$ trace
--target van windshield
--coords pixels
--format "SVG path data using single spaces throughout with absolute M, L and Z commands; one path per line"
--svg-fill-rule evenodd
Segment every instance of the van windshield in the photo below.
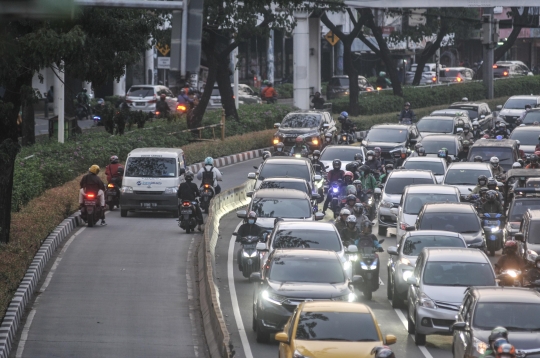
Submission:
M 129 157 L 126 164 L 125 177 L 137 177 L 156 178 L 175 177 L 177 168 L 175 158 L 147 157 Z
M 469 158 L 471 159 L 477 156 L 481 156 L 484 163 L 485 162 L 489 162 L 492 157 L 496 157 L 498 158 L 503 169 L 508 170 L 510 169 L 512 164 L 516 161 L 513 156 L 513 148 L 509 147 L 498 147 L 487 146 L 483 147 L 474 147 L 470 149 Z

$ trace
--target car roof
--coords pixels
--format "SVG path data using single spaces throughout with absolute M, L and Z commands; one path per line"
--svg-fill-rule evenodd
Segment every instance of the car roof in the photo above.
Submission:
M 180 148 L 157 148 L 152 147 L 148 148 L 136 148 L 129 152 L 128 157 L 133 156 L 155 156 L 159 155 L 172 157 L 176 157 L 184 151 Z
M 447 236 L 452 237 L 456 237 L 456 238 L 460 237 L 460 234 L 455 232 L 439 230 L 420 230 L 416 231 L 412 231 L 407 233 L 406 237 L 422 236 L 435 235 Z
M 469 69 L 471 68 L 463 67 L 447 67 L 440 70 L 460 70 Z
M 299 182 L 308 184 L 306 180 L 301 178 L 283 177 L 269 177 L 271 178 L 266 178 L 263 180 L 263 184 L 265 182 Z
M 435 157 L 427 157 L 429 156 L 422 157 L 419 156 L 415 157 L 408 157 L 404 163 L 409 162 L 443 162 L 444 160 L 443 158 Z
M 471 148 L 478 147 L 499 147 L 516 146 L 517 144 L 515 140 L 507 139 L 500 139 L 502 140 L 494 139 L 482 139 L 484 140 L 479 140 L 475 142 Z
M 446 113 L 450 114 L 463 113 L 464 116 L 468 116 L 468 112 L 464 112 L 463 109 L 457 108 L 447 108 L 445 109 L 441 109 L 432 111 L 431 113 Z
M 482 167 L 489 170 L 490 165 L 488 164 L 490 163 L 478 162 L 454 162 L 456 163 L 451 163 L 449 167 L 448 166 L 448 170 L 453 169 L 476 169 L 474 168 L 481 169 L 481 166 Z
M 392 178 L 396 177 L 401 178 L 432 178 L 433 174 L 430 170 L 410 169 L 396 169 L 398 170 L 393 170 L 390 174 L 391 179 Z
M 308 230 L 329 231 L 335 231 L 336 229 L 332 222 L 325 222 L 319 221 L 315 222 L 309 221 L 311 222 L 302 221 L 281 221 L 277 222 L 276 227 L 277 228 L 285 230 L 289 229 L 294 230 Z
M 540 292 L 526 288 L 510 287 L 470 287 L 473 294 L 478 297 L 478 302 L 501 302 L 524 303 L 540 303 Z
M 280 248 L 273 251 L 273 257 L 289 257 L 306 258 L 310 257 L 311 258 L 334 259 L 339 259 L 337 255 L 334 251 L 328 250 L 311 249 L 299 248 L 290 248 L 284 249 Z
M 309 196 L 304 192 L 298 190 L 292 189 L 273 189 L 267 188 L 269 189 L 259 189 L 253 194 L 253 198 L 266 198 L 287 199 L 309 199 Z
M 540 210 L 528 209 L 527 210 L 528 213 L 529 211 L 531 218 L 535 219 L 540 218 Z
M 422 142 L 429 138 L 429 141 L 438 141 L 443 140 L 447 141 L 451 140 L 453 141 L 457 141 L 457 136 L 450 134 L 436 134 L 432 135 L 426 135 L 426 136 L 422 138 L 421 142 Z
M 525 99 L 536 98 L 540 98 L 540 96 L 538 95 L 534 95 L 530 94 L 532 95 L 520 95 L 512 96 L 508 99 Z
M 385 128 L 389 128 L 391 129 L 393 128 L 398 129 L 402 129 L 405 127 L 407 128 L 411 126 L 412 125 L 402 124 L 388 123 L 384 123 L 382 124 L 378 124 L 371 127 L 371 129 Z
M 540 126 L 519 126 L 515 128 L 514 129 L 511 134 L 516 133 L 523 131 L 527 131 L 525 132 L 531 131 L 535 131 L 540 132 Z
M 364 147 L 359 146 L 350 145 L 352 146 L 343 145 L 328 145 L 322 150 L 324 151 L 328 148 L 338 148 L 344 150 L 356 151 L 358 153 L 362 153 L 362 148 Z M 322 154 L 322 151 L 321 152 Z
M 487 103 L 485 102 L 455 102 L 450 105 L 451 106 L 477 106 L 482 105 Z M 448 108 L 451 109 L 453 108 Z
M 452 194 L 458 192 L 458 188 L 449 185 L 431 184 L 417 184 L 413 185 L 410 185 L 406 187 L 404 192 L 411 193 L 424 193 L 443 194 L 447 194 L 445 193 Z
M 346 302 L 330 301 L 323 300 L 319 301 L 303 302 L 301 311 L 316 312 L 338 312 L 361 313 L 366 313 L 373 314 L 370 308 L 366 305 L 362 303 L 356 302 L 352 303 Z
M 292 111 L 286 114 L 284 118 L 290 115 L 297 114 L 309 114 L 316 115 L 320 115 L 325 111 L 309 110 L 295 110 L 297 111 Z
M 457 119 L 454 117 L 445 116 L 441 116 L 433 115 L 434 116 L 429 115 L 424 117 L 423 117 L 419 120 L 425 120 L 423 119 L 432 120 L 447 120 L 445 121 L 451 120 L 453 121 Z
M 470 213 L 475 211 L 473 206 L 469 203 L 425 203 L 422 211 L 431 213 L 440 212 L 465 213 Z
M 311 161 L 307 158 L 288 157 L 284 156 L 286 157 L 271 157 L 267 159 L 266 160 L 263 165 L 263 166 L 267 164 L 289 165 L 307 165 Z
M 473 249 L 465 248 L 444 248 L 439 247 L 435 248 L 425 248 L 422 250 L 427 252 L 427 261 L 433 261 L 456 262 L 471 262 L 484 263 L 489 262 L 485 255 L 482 251 Z

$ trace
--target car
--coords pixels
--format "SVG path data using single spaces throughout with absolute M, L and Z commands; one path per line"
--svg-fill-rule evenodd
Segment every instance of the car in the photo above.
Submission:
M 413 335 L 416 345 L 423 346 L 426 342 L 426 335 L 436 334 L 447 335 L 452 335 L 452 326 L 455 322 L 458 309 L 463 301 L 465 290 L 470 286 L 496 286 L 495 273 L 489 259 L 483 251 L 464 248 L 424 248 L 418 257 L 413 275 L 407 278 L 407 282 L 410 283 L 407 299 L 408 303 L 407 317 L 409 334 Z
M 391 212 L 391 208 L 398 208 L 401 198 L 406 186 L 414 184 L 436 184 L 436 179 L 432 172 L 427 170 L 394 170 L 389 175 L 382 192 L 378 210 L 378 231 L 379 235 L 385 235 L 388 227 L 396 227 L 397 223 L 395 214 Z
M 436 82 L 436 71 L 437 67 L 436 63 L 425 63 L 422 73 L 422 76 L 420 80 L 420 85 L 432 84 Z M 405 79 L 404 84 L 412 84 L 414 79 L 417 68 L 417 64 L 412 64 L 410 70 L 405 73 Z M 440 65 L 440 69 L 445 67 L 442 65 Z
M 476 141 L 470 148 L 467 159 L 470 162 L 474 161 L 474 157 L 478 156 L 482 157 L 483 162 L 489 162 L 492 157 L 497 157 L 500 162 L 500 166 L 506 171 L 510 170 L 513 164 L 519 160 L 520 156 L 516 140 L 504 139 L 500 140 L 494 139 L 484 139 Z
M 488 178 L 493 177 L 490 164 L 486 163 L 472 162 L 458 162 L 456 163 L 451 163 L 446 172 L 442 184 L 445 185 L 451 185 L 457 187 L 461 193 L 461 197 L 464 198 L 471 194 L 470 190 L 472 190 L 478 183 L 478 176 L 484 175 Z
M 474 72 L 472 69 L 464 67 L 447 67 L 439 71 L 439 83 L 458 83 L 472 81 L 474 76 Z
M 447 148 L 450 156 L 454 161 L 463 149 L 461 141 L 459 140 L 457 136 L 449 134 L 435 134 L 433 135 L 425 136 L 420 142 L 424 148 L 427 156 L 437 156 L 439 151 L 443 148 Z
M 460 102 L 455 102 L 450 105 L 448 109 L 458 109 L 467 111 L 469 115 L 471 122 L 478 121 L 480 126 L 483 130 L 492 128 L 492 122 L 491 120 L 492 116 L 492 112 L 489 106 L 486 102 L 476 102 L 462 101 Z
M 254 90 L 249 86 L 245 84 L 238 84 L 238 94 L 239 104 L 262 104 L 262 100 Z M 210 109 L 218 109 L 222 108 L 222 99 L 217 82 L 213 87 L 209 102 L 207 107 Z M 231 84 L 232 92 L 234 97 L 234 84 Z
M 339 76 L 333 76 L 330 80 L 327 86 L 326 96 L 328 100 L 340 97 L 350 96 L 349 95 L 350 84 L 348 75 L 341 75 Z M 366 78 L 362 76 L 358 76 L 358 83 L 360 91 L 373 91 L 374 89 L 372 85 L 368 82 Z
M 540 210 L 536 209 L 530 209 L 528 208 L 523 217 L 521 228 L 521 232 L 523 233 L 525 245 L 525 258 L 529 264 L 534 265 L 535 258 L 540 252 L 540 237 L 538 233 L 540 229 Z
M 248 212 L 253 211 L 258 215 L 256 224 L 265 230 L 269 231 L 273 229 L 275 223 L 275 219 L 279 218 L 283 220 L 302 220 L 306 221 L 321 220 L 324 218 L 324 214 L 318 212 L 313 214 L 310 196 L 298 190 L 290 189 L 261 189 L 253 193 L 252 198 L 246 210 L 240 210 L 236 212 L 238 218 L 246 219 Z
M 407 158 L 401 166 L 405 169 L 409 169 L 430 170 L 435 177 L 438 183 L 442 182 L 447 169 L 447 165 L 446 161 L 442 158 L 434 157 L 421 157 L 417 156 Z
M 354 302 L 356 298 L 352 284 L 343 269 L 342 263 L 336 252 L 327 250 L 301 249 L 278 249 L 271 253 L 259 272 L 251 273 L 250 280 L 256 283 L 253 298 L 253 318 L 252 327 L 256 333 L 257 341 L 261 343 L 269 341 L 270 333 L 282 331 L 286 322 L 300 303 L 309 300 L 317 301 L 322 300 L 329 300 L 349 302 Z
M 461 234 L 446 231 L 430 230 L 421 230 L 423 231 L 408 232 L 402 237 L 398 241 L 397 247 L 391 246 L 386 249 L 389 255 L 387 271 L 388 275 L 387 286 L 387 297 L 392 303 L 393 308 L 399 308 L 403 306 L 407 297 L 409 285 L 406 278 L 411 277 L 416 266 L 416 261 L 423 248 L 428 247 L 454 247 L 467 248 L 465 240 Z
M 440 230 L 460 233 L 465 239 L 469 248 L 477 248 L 483 250 L 486 245 L 483 229 L 479 218 L 473 205 L 469 203 L 426 203 L 418 215 L 414 230 Z
M 336 357 L 371 357 L 373 348 L 378 346 L 394 344 L 397 340 L 394 335 L 387 335 L 383 337 L 373 311 L 366 305 L 359 303 L 349 303 L 325 301 L 317 301 L 315 302 L 303 302 L 296 309 L 284 328 L 283 332 L 277 333 L 275 337 L 279 343 L 279 358 L 314 357 L 327 357 L 329 353 L 329 345 L 331 345 L 331 356 Z
M 415 225 L 417 217 L 424 204 L 438 202 L 460 202 L 460 192 L 456 187 L 447 185 L 426 184 L 420 185 L 412 185 L 405 187 L 398 207 L 390 209 L 397 218 L 397 223 L 396 236 L 398 239 L 404 236 L 408 227 Z
M 435 116 L 456 117 L 464 117 L 468 119 L 470 123 L 471 121 L 469 117 L 469 113 L 467 110 L 455 109 L 442 109 L 440 110 L 436 110 L 432 112 L 431 112 L 429 116 Z
M 291 189 L 298 190 L 305 193 L 312 198 L 312 203 L 315 207 L 317 205 L 317 201 L 322 199 L 322 196 L 319 195 L 317 188 L 312 188 L 310 184 L 305 179 L 293 178 L 265 178 L 258 189 Z M 253 196 L 253 191 L 247 193 L 248 196 Z
M 540 123 L 540 108 L 533 108 L 527 112 L 524 117 L 522 123 L 526 126 L 533 126 L 535 122 L 536 122 Z
M 515 77 L 528 76 L 528 75 L 532 76 L 533 74 L 527 66 L 521 61 L 497 61 L 493 66 L 493 74 L 494 78 L 508 78 Z
M 540 126 L 521 126 L 514 129 L 508 139 L 519 140 L 520 144 L 520 148 L 519 149 L 523 150 L 525 154 L 533 154 L 535 151 L 536 145 L 540 144 L 539 138 L 540 134 Z
M 521 117 L 521 116 L 525 110 L 525 106 L 529 105 L 533 108 L 539 107 L 540 103 L 540 96 L 534 95 L 519 95 L 517 96 L 512 96 L 506 101 L 504 105 L 497 106 L 497 109 L 500 111 L 498 116 L 507 123 L 511 126 L 516 126 L 516 120 Z
M 320 175 L 315 174 L 310 160 L 306 158 L 286 157 L 272 157 L 265 160 L 259 168 L 257 172 L 248 173 L 248 179 L 252 179 L 256 180 L 254 188 L 257 191 L 261 185 L 263 180 L 267 178 L 297 178 L 306 180 L 312 189 L 313 188 L 317 187 L 317 182 L 323 179 Z
M 154 113 L 155 115 L 157 101 L 160 100 L 160 95 L 165 93 L 167 104 L 173 113 L 176 109 L 177 100 L 170 89 L 164 86 L 156 85 L 135 85 L 130 87 L 126 95 L 126 102 L 130 110 L 135 111 L 140 111 Z
M 329 112 L 321 111 L 311 110 L 309 111 L 297 111 L 289 113 L 284 118 L 281 123 L 275 123 L 274 127 L 278 129 L 274 135 L 273 144 L 281 142 L 285 145 L 285 150 L 289 151 L 292 146 L 294 146 L 296 138 L 300 136 L 304 139 L 305 144 L 311 151 L 321 149 L 325 134 L 329 133 L 335 135 L 337 130 L 335 121 Z
M 361 140 L 367 151 L 372 150 L 376 147 L 381 147 L 381 155 L 384 159 L 393 160 L 392 151 L 402 148 L 406 148 L 413 147 L 422 138 L 415 125 L 397 124 L 381 124 L 372 126 L 368 132 L 366 137 Z
M 458 128 L 463 128 L 467 124 L 471 128 L 473 127 L 468 118 L 460 117 L 436 116 L 427 116 L 420 119 L 416 124 L 417 127 L 423 137 L 426 137 L 427 135 L 440 134 L 450 134 L 450 135 L 458 133 Z
M 465 291 L 465 295 L 457 315 L 457 321 L 452 325 L 453 335 L 452 353 L 454 358 L 470 357 L 474 358 L 482 356 L 488 347 L 488 338 L 494 328 L 498 326 L 505 327 L 508 331 L 508 341 L 518 350 L 538 349 L 540 345 L 539 335 L 540 327 L 538 317 L 540 317 L 540 294 L 536 291 L 523 288 L 507 287 L 470 287 Z
M 514 239 L 516 233 L 520 232 L 521 225 L 525 214 L 527 210 L 540 210 L 540 197 L 537 192 L 531 193 L 522 193 L 518 189 L 513 192 L 517 195 L 514 195 L 508 207 L 507 218 L 507 222 L 504 229 L 504 237 L 508 240 Z M 529 169 L 521 169 L 524 170 L 531 170 Z M 538 243 L 540 245 L 540 239 Z M 533 251 L 537 252 L 539 251 L 535 250 Z
M 341 170 L 345 170 L 347 164 L 353 161 L 356 154 L 360 153 L 362 156 L 362 162 L 365 163 L 366 151 L 363 146 L 348 146 L 332 145 L 326 147 L 321 151 L 321 155 L 320 159 L 324 166 L 328 166 L 327 171 L 333 169 L 332 164 L 333 160 L 338 159 L 342 162 Z

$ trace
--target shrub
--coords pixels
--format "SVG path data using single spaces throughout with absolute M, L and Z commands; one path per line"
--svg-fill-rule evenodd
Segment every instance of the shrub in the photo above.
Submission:
M 279 98 L 293 98 L 293 84 L 289 83 L 283 83 L 285 84 L 276 85 L 275 88 L 278 94 Z

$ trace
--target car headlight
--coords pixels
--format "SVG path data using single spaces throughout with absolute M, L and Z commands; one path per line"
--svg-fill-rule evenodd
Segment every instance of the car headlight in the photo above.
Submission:
M 164 194 L 176 194 L 178 189 L 177 187 L 169 187 L 165 188 Z
M 348 302 L 354 302 L 356 299 L 356 294 L 355 294 L 352 292 L 348 294 Z
M 297 350 L 295 350 L 293 354 L 293 358 L 309 358 L 311 357 L 303 355 Z
M 242 253 L 244 258 L 245 257 L 256 257 L 257 255 L 257 251 L 252 252 L 254 253 L 249 254 L 248 252 L 244 251 Z
M 352 264 L 351 261 L 345 261 L 343 264 L 343 266 L 344 270 L 348 270 L 352 268 Z
M 277 305 L 281 305 L 282 304 L 281 302 L 286 298 L 282 296 L 268 292 L 270 291 L 264 290 L 261 293 L 261 297 L 265 300 L 272 303 Z
M 403 270 L 402 272 L 402 276 L 404 281 L 408 281 L 406 280 L 413 275 L 413 271 L 411 270 Z
M 381 201 L 381 206 L 385 207 L 386 208 L 391 208 L 393 207 L 393 203 L 388 201 Z
M 437 307 L 434 301 L 430 298 L 424 293 L 422 292 L 420 295 L 420 304 L 423 308 L 424 307 L 432 309 L 436 309 Z
M 486 343 L 480 340 L 475 337 L 473 337 L 473 345 L 479 354 L 484 354 L 489 347 L 490 346 Z
M 130 186 L 123 186 L 122 189 L 122 193 L 133 193 L 133 188 Z

